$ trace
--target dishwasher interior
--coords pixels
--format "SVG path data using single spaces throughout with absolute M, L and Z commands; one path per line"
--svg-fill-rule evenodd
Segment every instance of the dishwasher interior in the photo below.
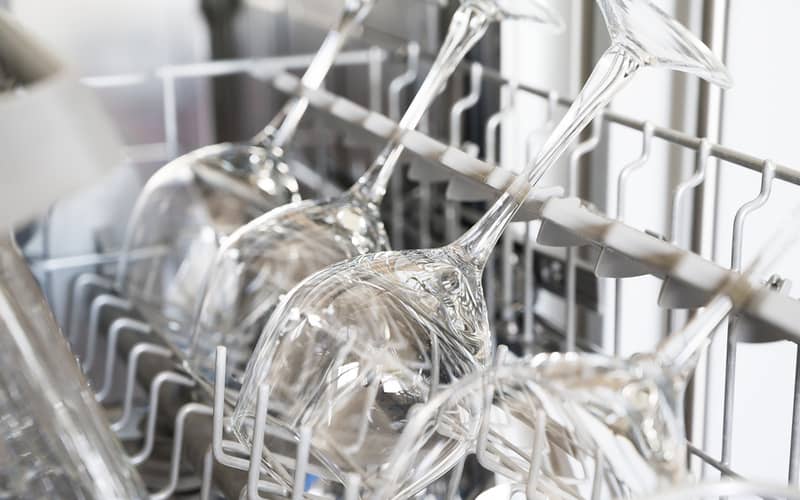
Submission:
M 98 0 L 82 0 L 82 13 L 44 0 L 0 2 L 1 6 L 73 64 L 74 77 L 104 105 L 124 145 L 122 165 L 75 195 L 56 200 L 33 222 L 13 228 L 19 246 L 113 434 L 123 444 L 118 457 L 140 475 L 151 498 L 752 498 L 800 498 L 800 350 L 793 239 L 800 159 L 773 160 L 740 147 L 737 132 L 763 126 L 736 119 L 748 98 L 689 76 L 649 68 L 608 106 L 603 106 L 529 193 L 523 168 L 540 160 L 586 79 L 607 61 L 604 50 L 626 36 L 624 13 L 653 8 L 648 0 L 601 1 L 547 2 L 348 1 L 296 0 L 141 2 L 112 6 Z M 276 347 L 292 354 L 266 363 L 210 341 L 200 347 L 173 332 L 201 330 L 208 296 L 220 295 L 219 315 L 240 305 L 212 275 L 177 264 L 155 244 L 134 245 L 138 231 L 185 232 L 184 221 L 170 222 L 186 195 L 211 199 L 217 182 L 231 191 L 213 202 L 223 218 L 239 209 L 232 196 L 251 201 L 242 181 L 267 192 L 287 190 L 287 200 L 348 200 L 365 192 L 377 164 L 396 161 L 393 175 L 363 211 L 339 210 L 335 224 L 363 235 L 372 216 L 387 237 L 369 250 L 448 249 L 457 241 L 481 257 L 432 253 L 418 267 L 402 253 L 360 257 L 275 292 L 269 322 L 260 318 L 242 339 L 249 354 L 262 346 L 261 332 L 286 330 Z M 657 2 L 728 64 L 735 84 L 746 71 L 739 27 L 748 6 L 716 0 L 687 5 Z M 247 244 L 259 234 L 260 204 L 226 234 L 211 235 L 213 252 L 199 259 L 201 266 L 241 267 L 276 248 Z M 423 84 L 463 12 L 495 17 L 440 90 Z M 300 259 L 325 259 L 331 245 L 303 235 L 293 242 L 288 231 L 275 263 L 249 276 L 253 297 Z M 306 73 L 334 18 L 367 5 L 369 14 L 357 20 L 327 76 Z M 638 55 L 622 78 L 659 64 L 713 79 L 714 74 Z M 96 142 L 103 162 L 118 162 L 103 144 L 112 140 L 96 127 L 62 140 Z M 182 162 L 209 170 L 198 193 L 183 190 Z M 255 141 L 279 141 L 263 160 L 257 150 L 233 148 L 270 123 Z M 475 316 L 476 330 L 492 332 L 479 354 L 464 354 Z M 218 165 L 195 151 L 212 143 L 234 150 Z M 154 270 L 171 266 L 181 289 L 161 290 Z M 252 384 L 260 370 L 285 370 L 278 387 Z M 269 163 L 272 177 L 236 171 L 240 161 Z M 186 311 L 165 315 L 168 294 L 191 296 Z M 506 230 L 464 240 L 496 220 L 507 222 Z M 429 109 L 405 114 L 425 91 L 433 92 Z M 403 367 L 398 361 L 414 348 L 433 352 Z M 393 328 L 424 346 L 392 345 Z M 293 116 L 303 116 L 290 143 L 281 136 Z M 558 24 L 547 12 L 563 18 L 560 36 L 533 24 Z M 482 372 L 453 374 L 479 357 Z M 408 280 L 392 290 L 380 272 Z M 316 343 L 303 344 L 302 329 L 318 332 Z M 134 275 L 145 282 L 135 294 L 126 282 Z M 439 333 L 420 342 L 416 327 Z M 361 351 L 357 334 L 377 339 Z M 344 334 L 318 326 L 328 317 Z M 398 309 L 413 319 L 393 325 Z M 443 336 L 449 327 L 459 332 L 458 341 Z M 335 358 L 327 372 L 313 364 Z M 202 367 L 193 366 L 198 351 L 205 352 Z M 657 34 L 640 45 L 651 51 Z M 681 359 L 669 366 L 665 352 Z

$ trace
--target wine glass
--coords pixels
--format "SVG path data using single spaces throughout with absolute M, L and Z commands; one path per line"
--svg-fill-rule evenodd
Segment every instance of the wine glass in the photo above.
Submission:
M 487 407 L 491 402 L 491 415 L 483 415 L 487 425 L 494 426 L 477 446 L 482 466 L 523 485 L 533 469 L 551 480 L 582 489 L 583 497 L 599 488 L 613 496 L 626 498 L 648 494 L 689 480 L 683 405 L 687 385 L 703 350 L 726 317 L 746 306 L 760 286 L 753 278 L 762 275 L 800 239 L 800 227 L 795 223 L 799 208 L 743 275 L 729 280 L 720 291 L 683 329 L 664 340 L 655 352 L 638 354 L 626 359 L 586 353 L 544 354 L 498 367 L 480 379 L 464 379 L 448 388 L 438 401 L 459 405 L 459 395 L 485 390 Z M 451 408 L 429 408 L 426 425 L 435 427 L 437 411 L 453 413 Z M 538 454 L 532 438 L 538 431 L 544 433 L 546 446 Z M 570 464 L 570 469 L 564 470 L 562 464 Z
M 332 454 L 331 461 L 343 470 L 370 470 L 368 464 L 382 463 L 393 436 L 406 422 L 408 408 L 434 395 L 440 387 L 486 366 L 491 340 L 480 277 L 495 244 L 535 184 L 577 136 L 640 69 L 649 66 L 664 66 L 693 73 L 722 85 L 729 85 L 728 71 L 691 33 L 647 0 L 600 1 L 613 41 L 577 98 L 545 144 L 537 160 L 526 168 L 483 218 L 460 239 L 444 248 L 375 253 L 337 264 L 306 278 L 277 305 L 247 366 L 232 419 L 233 431 L 242 443 L 250 442 L 259 386 L 271 386 L 271 420 L 296 432 L 298 425 L 315 424 L 313 447 L 321 454 Z M 370 416 L 363 440 L 351 441 L 348 433 L 325 432 L 326 427 L 345 428 L 358 422 L 362 408 L 367 408 Z M 351 460 L 336 459 L 336 451 L 349 447 Z M 382 376 L 384 364 L 393 370 Z M 360 461 L 362 453 L 370 461 Z M 407 370 L 396 370 L 398 364 Z
M 147 183 L 135 206 L 126 234 L 116 285 L 121 294 L 135 303 L 140 313 L 179 348 L 185 349 L 200 290 L 220 244 L 235 230 L 256 217 L 280 205 L 299 200 L 298 184 L 289 171 L 284 149 L 293 136 L 309 104 L 307 99 L 292 99 L 278 114 L 266 128 L 248 143 L 224 143 L 200 148 L 171 162 L 157 172 Z M 363 22 L 377 0 L 346 0 L 339 23 L 327 36 L 303 78 L 303 83 L 313 89 L 320 86 L 347 40 Z M 131 256 L 141 249 L 155 250 L 155 257 L 138 261 Z
M 78 367 L 33 276 L 10 235 L 0 236 L 0 435 L 3 439 L 0 452 L 0 498 L 52 498 L 82 500 L 87 499 L 103 500 L 112 498 L 145 499 L 149 496 L 137 472 L 128 461 L 119 443 L 113 435 Z
M 280 299 L 305 277 L 330 265 L 356 256 L 390 249 L 378 207 L 385 194 L 388 182 L 403 151 L 402 137 L 405 132 L 416 127 L 423 115 L 472 46 L 479 41 L 491 23 L 509 19 L 526 19 L 560 29 L 562 24 L 557 14 L 536 0 L 464 0 L 454 15 L 446 38 L 428 75 L 390 140 L 366 173 L 349 191 L 336 199 L 307 201 L 279 208 L 255 220 L 235 233 L 221 250 L 208 282 L 194 328 L 189 364 L 191 370 L 208 379 L 213 369 L 215 345 L 224 344 L 230 351 L 228 373 L 233 375 L 230 385 L 235 386 L 262 330 Z
M 545 457 L 549 473 L 529 476 L 527 482 L 531 492 L 538 492 L 546 498 L 576 500 L 590 496 L 582 495 L 576 479 L 589 464 L 591 450 L 583 448 L 580 441 L 569 442 L 564 437 L 574 434 L 577 425 L 566 426 L 553 419 L 544 423 L 541 418 L 544 413 L 531 403 L 530 394 L 519 396 L 510 385 L 501 386 L 499 382 L 511 378 L 514 367 L 523 365 L 519 361 L 512 365 L 500 361 L 499 349 L 497 369 L 471 373 L 432 396 L 428 402 L 412 407 L 401 436 L 395 441 L 390 459 L 376 477 L 362 479 L 364 498 L 391 498 L 398 484 L 414 484 L 413 481 L 430 480 L 450 469 L 464 458 L 467 453 L 476 451 L 480 462 L 489 451 L 502 456 L 495 463 L 483 466 L 494 473 L 507 475 L 507 470 L 521 462 L 527 465 L 532 456 Z M 451 487 L 461 478 L 455 471 L 455 478 L 449 477 Z M 540 435 L 532 429 L 542 429 Z

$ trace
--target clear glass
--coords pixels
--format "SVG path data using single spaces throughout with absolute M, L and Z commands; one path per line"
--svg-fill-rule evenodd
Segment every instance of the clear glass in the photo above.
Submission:
M 430 71 L 393 136 L 367 172 L 350 191 L 333 200 L 297 204 L 268 213 L 235 234 L 223 248 L 209 280 L 193 334 L 190 362 L 192 371 L 208 377 L 213 367 L 215 345 L 224 344 L 230 351 L 228 373 L 235 374 L 231 384 L 236 384 L 263 328 L 280 299 L 305 277 L 335 263 L 360 255 L 389 250 L 389 243 L 378 209 L 394 169 L 404 150 L 401 139 L 404 132 L 416 127 L 424 114 L 466 54 L 483 35 L 490 24 L 505 19 L 527 19 L 559 29 L 562 25 L 558 16 L 538 1 L 504 2 L 483 1 L 464 1 L 454 15 L 445 41 Z
M 666 339 L 654 353 L 639 354 L 627 359 L 590 354 L 542 354 L 531 359 L 496 368 L 481 378 L 463 379 L 446 390 L 440 401 L 447 404 L 461 404 L 460 395 L 483 391 L 491 407 L 485 443 L 478 443 L 478 454 L 484 467 L 521 484 L 528 484 L 532 466 L 543 477 L 583 498 L 593 497 L 592 491 L 602 492 L 602 498 L 637 497 L 690 481 L 683 404 L 686 388 L 702 352 L 724 319 L 745 305 L 761 286 L 751 280 L 756 276 L 762 275 L 800 239 L 800 227 L 789 222 L 760 254 L 745 274 L 731 281 L 681 330 Z M 534 452 L 535 434 L 544 428 L 542 453 Z M 428 409 L 428 419 L 433 422 L 437 411 Z M 452 413 L 453 409 L 444 407 L 440 410 Z
M 492 406 L 482 465 L 518 484 L 528 486 L 533 457 L 537 457 L 540 477 L 546 479 L 548 487 L 583 498 L 593 498 L 592 491 L 600 485 L 601 498 L 627 498 L 631 495 L 652 492 L 688 479 L 686 444 L 681 408 L 675 404 L 675 393 L 669 385 L 651 377 L 656 367 L 650 358 L 623 360 L 602 355 L 573 354 L 544 354 L 527 361 L 500 367 L 490 373 Z M 539 415 L 544 417 L 544 442 L 540 454 L 534 453 L 535 437 L 540 424 Z M 483 381 L 464 381 L 478 391 L 486 386 Z M 599 476 L 595 477 L 599 456 L 603 468 Z M 448 390 L 468 390 L 457 385 Z
M 0 437 L 0 498 L 39 500 L 43 498 L 108 500 L 113 498 L 145 499 L 149 496 L 137 472 L 129 463 L 86 383 L 34 279 L 10 236 L 0 236 Z
M 220 244 L 237 229 L 269 210 L 300 199 L 298 183 L 291 174 L 283 150 L 293 136 L 309 103 L 306 99 L 292 99 L 268 126 L 249 143 L 225 143 L 201 148 L 172 161 L 151 178 L 137 201 L 126 235 L 123 259 L 118 272 L 117 285 L 120 293 L 134 302 L 142 315 L 167 337 L 179 350 L 188 351 L 189 338 L 201 290 Z M 376 0 L 347 0 L 337 27 L 329 33 L 303 78 L 303 83 L 315 89 L 320 86 L 345 43 L 371 10 Z
M 420 403 L 428 392 L 487 365 L 491 340 L 481 282 L 482 271 L 495 244 L 543 172 L 549 169 L 578 135 L 644 64 L 659 65 L 659 57 L 645 58 L 628 47 L 636 46 L 638 29 L 617 36 L 581 92 L 536 159 L 480 221 L 458 241 L 441 249 L 378 253 L 337 264 L 306 279 L 289 293 L 267 324 L 248 366 L 234 413 L 234 428 L 240 441 L 247 442 L 259 387 L 267 383 L 273 392 L 273 416 L 291 429 L 309 421 L 315 423 L 315 447 L 319 450 L 343 450 L 325 428 L 343 421 L 358 421 L 361 415 L 382 409 L 384 392 L 410 394 Z M 369 463 L 348 459 L 362 450 L 330 458 L 338 467 L 366 474 L 386 456 L 380 450 L 388 450 L 395 428 L 402 428 L 408 415 L 401 408 L 387 425 L 384 419 L 369 419 L 362 447 L 369 447 Z M 406 375 L 416 367 L 414 377 L 396 386 L 394 377 L 386 390 L 377 378 L 340 377 L 354 369 L 389 362 L 406 364 Z M 675 22 L 659 14 L 641 30 L 662 30 L 689 38 L 688 32 L 675 30 Z M 702 50 L 706 60 L 714 62 L 707 71 L 725 73 L 725 69 L 706 48 Z M 649 2 L 641 0 L 641 9 L 655 9 Z M 373 444 L 380 444 L 378 454 L 372 451 Z M 467 2 L 462 9 L 474 6 L 477 2 Z M 694 55 L 684 54 L 688 61 Z

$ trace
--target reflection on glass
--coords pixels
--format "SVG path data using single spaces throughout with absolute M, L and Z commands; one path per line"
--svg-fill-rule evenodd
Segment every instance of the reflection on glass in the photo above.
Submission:
M 292 99 L 265 129 L 249 143 L 229 143 L 207 146 L 180 157 L 162 168 L 150 180 L 137 201 L 126 235 L 123 259 L 117 277 L 118 291 L 136 304 L 140 313 L 180 351 L 185 351 L 199 296 L 219 246 L 238 228 L 271 209 L 300 199 L 298 183 L 289 170 L 284 150 L 294 135 L 308 106 L 307 99 Z M 338 25 L 327 36 L 303 78 L 303 83 L 313 89 L 320 86 L 347 40 L 362 22 L 375 4 L 375 0 L 346 0 Z
M 31 499 L 55 498 L 68 500 L 147 499 L 148 495 L 138 474 L 128 462 L 119 443 L 111 433 L 108 424 L 94 400 L 94 394 L 88 387 L 41 293 L 11 237 L 3 235 L 0 239 L 0 498 Z
M 193 335 L 191 363 L 193 369 L 207 377 L 213 366 L 214 348 L 220 344 L 226 345 L 230 351 L 228 373 L 240 374 L 273 310 L 281 298 L 305 277 L 328 266 L 357 256 L 390 249 L 379 211 L 389 181 L 404 150 L 402 139 L 405 132 L 414 129 L 469 50 L 478 42 L 492 23 L 510 19 L 528 20 L 559 29 L 561 25 L 560 17 L 538 1 L 502 2 L 484 1 L 463 1 L 453 17 L 447 37 L 430 71 L 392 137 L 365 175 L 345 194 L 335 199 L 304 202 L 270 212 L 237 232 L 221 250 L 207 287 Z

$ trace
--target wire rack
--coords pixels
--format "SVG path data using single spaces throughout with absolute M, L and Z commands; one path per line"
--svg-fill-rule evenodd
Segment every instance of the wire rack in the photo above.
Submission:
M 677 189 L 671 210 L 676 213 L 703 181 L 706 165 L 714 159 L 762 174 L 760 195 L 740 208 L 736 215 L 733 249 L 742 248 L 746 219 L 769 200 L 775 180 L 800 185 L 800 170 L 771 162 L 682 132 L 606 111 L 587 140 L 575 146 L 569 162 L 573 180 L 581 157 L 595 149 L 602 126 L 629 128 L 641 133 L 642 155 L 621 171 L 617 183 L 620 201 L 614 213 L 604 213 L 575 196 L 574 181 L 568 188 L 546 187 L 536 189 L 517 217 L 526 229 L 509 231 L 487 270 L 485 286 L 491 320 L 500 342 L 519 352 L 586 349 L 617 353 L 623 332 L 617 325 L 610 345 L 589 341 L 578 332 L 578 282 L 611 279 L 617 282 L 649 274 L 663 280 L 659 303 L 666 310 L 699 308 L 740 268 L 740 260 L 729 270 L 685 249 L 670 239 L 630 227 L 623 221 L 625 195 L 631 172 L 643 166 L 657 140 L 695 152 L 699 161 L 696 173 Z M 150 325 L 143 323 L 132 304 L 114 293 L 113 270 L 118 254 L 110 253 L 34 261 L 33 266 L 41 275 L 80 271 L 69 287 L 65 327 L 87 373 L 96 373 L 98 401 L 112 405 L 120 393 L 119 414 L 112 427 L 122 437 L 136 444 L 130 460 L 139 465 L 152 458 L 165 433 L 171 445 L 167 481 L 152 498 L 169 498 L 194 478 L 200 478 L 201 498 L 211 498 L 214 491 L 236 499 L 246 485 L 250 499 L 263 494 L 302 498 L 306 474 L 325 475 L 308 461 L 310 435 L 280 436 L 295 443 L 285 458 L 296 472 L 293 492 L 263 480 L 260 458 L 262 439 L 250 450 L 231 440 L 225 432 L 225 351 L 219 350 L 216 387 L 204 387 L 174 368 L 171 352 Z M 504 108 L 487 120 L 484 158 L 473 144 L 465 144 L 460 136 L 462 115 L 477 102 L 476 83 L 488 81 L 547 101 L 547 121 L 571 102 L 550 91 L 508 81 L 495 71 L 467 62 L 460 69 L 473 80 L 472 91 L 456 102 L 450 114 L 450 137 L 445 142 L 422 132 L 406 132 L 402 141 L 413 156 L 393 186 L 383 214 L 395 248 L 436 245 L 459 233 L 515 178 L 513 173 L 497 166 L 496 132 L 508 110 Z M 348 137 L 348 141 L 372 147 L 395 130 L 404 91 L 417 80 L 412 63 L 431 58 L 413 44 L 382 42 L 367 49 L 344 52 L 336 65 L 365 68 L 368 76 L 368 107 L 329 91 L 306 89 L 289 71 L 308 65 L 311 55 L 225 61 L 164 67 L 154 72 L 86 78 L 87 85 L 105 89 L 126 88 L 158 80 L 161 84 L 165 135 L 155 154 L 169 160 L 179 155 L 178 81 L 244 74 L 272 83 L 282 94 L 308 97 L 316 120 Z M 753 299 L 738 322 L 732 342 L 800 341 L 800 303 L 788 296 L 784 282 L 776 277 Z M 298 159 L 294 172 L 309 191 L 318 197 L 337 194 L 360 174 L 357 168 L 335 173 L 314 170 Z M 550 325 L 535 312 L 539 288 L 549 287 L 566 300 L 564 328 Z M 800 469 L 800 373 L 798 369 L 793 407 L 789 481 L 795 483 Z M 691 453 L 726 476 L 739 477 L 728 465 L 729 456 L 717 457 L 690 442 Z M 728 349 L 724 421 L 730 420 L 735 349 Z M 385 83 L 383 69 L 387 61 L 406 61 L 410 70 Z M 129 145 L 131 158 L 153 161 L 153 145 Z M 578 258 L 577 248 L 595 247 L 596 261 L 588 263 Z M 542 250 L 545 246 L 567 248 L 563 261 Z M 387 88 L 389 117 L 379 112 Z M 725 424 L 723 442 L 731 441 L 732 426 Z M 679 217 L 673 217 L 672 235 L 678 233 Z M 353 492 L 355 485 L 348 478 L 345 491 Z M 257 433 L 280 431 L 259 427 Z

